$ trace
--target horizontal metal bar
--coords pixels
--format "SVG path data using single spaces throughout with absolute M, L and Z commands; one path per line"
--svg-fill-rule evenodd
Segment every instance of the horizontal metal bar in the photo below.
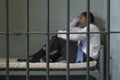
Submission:
M 24 35 L 29 34 L 48 34 L 46 35 L 51 34 L 68 34 L 67 32 L 62 33 L 52 32 L 48 33 L 44 32 L 7 32 L 9 33 L 4 32 L 0 32 L 0 34 L 1 34 L 5 35 L 3 34 L 8 35 L 6 34 L 13 35 L 21 35 L 26 34 Z M 68 33 L 71 34 L 107 34 L 111 33 L 112 34 L 116 34 L 114 33 L 119 34 L 120 32 L 120 31 L 113 31 L 109 32 L 105 31 L 100 31 L 102 32 L 76 32 Z

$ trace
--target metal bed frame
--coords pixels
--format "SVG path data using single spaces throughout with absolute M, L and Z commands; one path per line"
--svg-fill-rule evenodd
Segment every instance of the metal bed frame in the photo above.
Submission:
M 26 69 L 26 80 L 30 80 L 29 77 L 30 76 L 29 69 L 29 59 L 28 61 L 29 55 L 29 35 L 32 34 L 45 34 L 46 36 L 46 42 L 48 48 L 49 44 L 48 42 L 49 40 L 49 35 L 54 33 L 50 33 L 49 28 L 49 16 L 50 18 L 49 11 L 49 4 L 50 0 L 46 0 L 47 7 L 46 11 L 47 11 L 46 17 L 47 15 L 47 19 L 46 24 L 47 24 L 46 28 L 47 26 L 46 32 L 29 32 L 29 0 L 26 0 L 27 4 L 26 3 L 27 9 L 27 23 L 26 32 L 9 32 L 9 0 L 6 0 L 6 24 L 7 22 L 6 27 L 6 32 L 0 32 L 0 35 L 6 35 L 6 80 L 9 80 L 10 73 L 9 66 L 9 35 L 16 35 L 25 34 L 26 36 L 27 47 L 26 58 L 27 59 L 26 66 L 27 66 Z M 96 32 L 96 34 L 106 34 L 107 38 L 106 40 L 107 44 L 106 49 L 107 49 L 106 51 L 107 57 L 106 55 L 107 60 L 106 58 L 106 65 L 104 66 L 108 67 L 106 69 L 106 74 L 105 74 L 104 74 L 104 70 L 102 70 L 101 69 L 103 69 L 103 66 L 100 66 L 100 74 L 101 72 L 102 78 L 99 80 L 104 80 L 103 78 L 105 77 L 105 79 L 106 80 L 110 80 L 110 34 L 113 33 L 120 33 L 119 31 L 117 32 L 111 32 L 110 29 L 110 0 L 106 0 L 107 2 L 107 7 L 106 5 L 107 10 L 106 23 L 107 31 L 100 32 Z M 66 0 L 67 12 L 66 17 L 67 15 L 66 20 L 67 22 L 66 23 L 68 27 L 67 28 L 67 33 L 62 33 L 67 35 L 67 47 L 66 45 L 67 49 L 67 53 L 66 55 L 67 63 L 66 63 L 67 65 L 65 73 L 66 73 L 66 80 L 71 80 L 69 79 L 70 73 L 69 64 L 68 57 L 69 53 L 68 49 L 69 43 L 69 34 L 71 34 L 69 31 L 69 24 L 70 8 L 70 0 Z M 86 11 L 87 9 L 87 23 L 88 29 L 87 27 L 87 32 L 83 33 L 76 33 L 78 34 L 87 34 L 88 45 L 87 48 L 88 49 L 87 54 L 87 63 L 86 76 L 86 80 L 89 80 L 90 73 L 89 66 L 89 40 L 90 34 L 94 34 L 91 32 L 90 33 L 89 26 L 89 21 L 90 5 L 90 0 L 86 0 L 87 6 Z M 47 53 L 46 57 L 47 65 L 46 65 L 47 67 L 45 72 L 46 78 L 46 80 L 49 80 L 50 72 L 49 67 L 49 63 L 48 59 L 49 59 L 48 53 L 48 49 L 47 48 Z M 101 64 L 103 61 L 104 60 L 103 55 L 100 60 L 101 62 L 102 60 Z M 75 34 L 75 33 L 71 33 L 73 34 Z M 59 34 L 61 33 L 56 33 Z M 106 77 L 105 76 L 104 75 L 106 75 Z

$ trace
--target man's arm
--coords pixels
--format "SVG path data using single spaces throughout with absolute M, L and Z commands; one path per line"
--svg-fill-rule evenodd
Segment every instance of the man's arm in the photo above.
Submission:
M 78 17 L 74 17 L 69 26 L 70 26 L 70 31 L 74 29 L 76 29 L 75 25 L 76 26 L 77 23 L 78 25 L 79 19 Z M 55 32 L 55 35 L 54 33 L 49 36 L 52 37 L 58 35 L 56 33 L 60 30 L 56 30 L 52 32 Z M 66 26 L 65 26 L 66 28 L 68 27 Z M 64 31 L 63 30 L 63 32 L 64 32 Z
M 69 37 L 69 39 L 75 41 L 82 40 L 87 38 L 87 35 L 85 34 L 70 34 Z M 74 31 L 70 31 L 70 33 L 74 33 L 87 32 L 87 27 L 83 28 L 79 29 L 81 28 L 79 28 Z M 90 25 L 90 32 L 99 32 L 99 30 L 96 25 Z M 58 34 L 57 36 L 60 38 L 64 39 L 68 39 L 67 38 L 66 34 Z M 60 33 L 64 33 L 62 32 L 66 33 L 68 31 L 59 31 L 61 30 L 57 31 Z M 91 34 L 91 36 L 93 35 L 95 34 Z
M 79 22 L 79 17 L 74 17 L 72 21 L 70 23 L 70 28 L 72 28 L 76 26 Z
M 69 40 L 76 41 L 86 39 L 86 34 L 70 34 L 69 36 Z M 66 34 L 59 34 L 57 35 L 60 39 L 61 38 L 66 40 L 67 38 Z M 75 33 L 86 32 L 86 29 L 80 30 L 79 28 L 78 31 L 76 31 Z M 67 33 L 67 31 L 63 31 L 59 30 L 58 33 Z M 74 33 L 74 32 L 70 31 L 70 33 Z

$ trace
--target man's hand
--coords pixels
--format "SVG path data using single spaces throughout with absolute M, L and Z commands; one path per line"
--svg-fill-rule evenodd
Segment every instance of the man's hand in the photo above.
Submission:
M 73 27 L 79 23 L 79 17 L 74 17 L 76 18 L 73 18 L 72 22 L 70 24 L 71 27 Z
M 78 17 L 74 17 L 72 21 L 72 22 L 77 23 L 79 22 L 79 15 Z

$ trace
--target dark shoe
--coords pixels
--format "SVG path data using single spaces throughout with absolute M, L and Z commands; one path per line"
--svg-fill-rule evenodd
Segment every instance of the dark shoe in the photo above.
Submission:
M 34 59 L 36 58 L 29 57 L 29 62 L 35 63 L 36 62 L 40 62 L 40 60 L 38 59 Z M 26 62 L 26 58 L 20 58 L 16 60 L 19 62 Z
M 18 58 L 17 61 L 20 62 L 25 62 L 27 60 L 24 58 Z

